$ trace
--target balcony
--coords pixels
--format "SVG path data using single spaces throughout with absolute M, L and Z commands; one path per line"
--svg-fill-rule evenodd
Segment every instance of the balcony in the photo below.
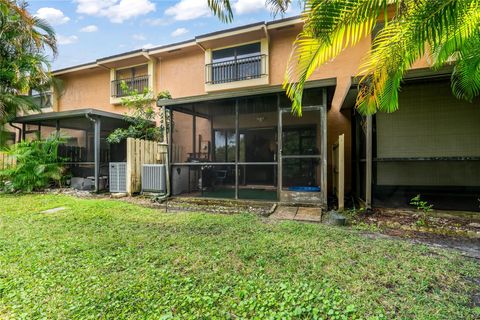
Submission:
M 267 75 L 267 55 L 263 54 L 259 55 L 235 59 L 207 64 L 205 69 L 206 73 L 206 84 L 209 85 L 222 84 L 246 80 L 257 79 Z
M 150 75 L 141 76 L 124 79 L 115 80 L 111 81 L 111 98 L 120 98 L 128 95 L 128 91 L 123 90 L 122 85 L 123 81 L 126 84 L 130 91 L 135 91 L 141 94 L 146 88 L 149 89 Z

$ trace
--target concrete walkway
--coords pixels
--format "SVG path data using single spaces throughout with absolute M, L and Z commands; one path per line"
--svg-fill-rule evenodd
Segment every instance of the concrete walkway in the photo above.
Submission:
M 274 213 L 269 217 L 271 218 L 281 220 L 291 220 L 302 221 L 317 222 L 321 222 L 322 212 L 321 208 L 309 207 L 300 207 L 279 205 L 276 209 Z

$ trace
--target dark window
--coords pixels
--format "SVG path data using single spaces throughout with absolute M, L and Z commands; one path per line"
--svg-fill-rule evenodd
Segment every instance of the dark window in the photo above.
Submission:
M 215 130 L 215 161 L 220 162 L 235 162 L 235 132 L 231 130 L 225 130 L 219 129 L 221 130 Z
M 207 82 L 214 83 L 222 83 L 257 78 L 261 76 L 263 72 L 262 63 L 266 63 L 261 54 L 261 47 L 260 43 L 253 43 L 236 47 L 217 50 L 213 51 L 212 56 L 212 63 L 207 66 Z
M 284 128 L 283 137 L 283 155 L 318 155 L 319 153 L 316 142 L 316 130 L 315 126 L 307 126 L 309 127 Z
M 236 47 L 217 50 L 213 51 L 212 58 L 212 63 L 238 59 L 250 57 L 255 56 L 260 54 L 260 43 L 253 43 Z
M 112 83 L 112 97 L 121 97 L 126 95 L 126 92 L 123 92 L 122 85 L 122 81 L 128 86 L 130 90 L 134 90 L 141 93 L 148 87 L 149 78 L 148 71 L 148 65 L 142 65 L 134 67 L 116 70 L 115 75 L 115 79 Z

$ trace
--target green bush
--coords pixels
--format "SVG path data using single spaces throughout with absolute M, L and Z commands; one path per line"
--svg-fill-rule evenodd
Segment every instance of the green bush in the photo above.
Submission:
M 157 112 L 153 97 L 153 92 L 146 87 L 141 93 L 134 89 L 130 89 L 124 81 L 121 84 L 122 91 L 127 94 L 122 99 L 122 105 L 128 107 L 129 113 L 124 116 L 124 120 L 129 124 L 129 128 L 117 128 L 107 137 L 107 141 L 112 144 L 119 143 L 128 138 L 142 139 L 156 141 L 165 141 L 165 128 L 162 126 L 156 126 L 155 121 L 161 114 Z M 171 98 L 170 94 L 166 91 L 162 91 L 158 97 Z
M 1 183 L 0 187 L 6 192 L 17 192 L 15 191 L 29 192 L 37 190 L 41 190 L 54 184 L 59 185 L 61 182 L 64 169 L 63 162 L 65 161 L 58 156 L 58 148 L 60 144 L 64 143 L 64 139 L 56 135 L 53 135 L 48 138 L 21 142 L 10 147 L 7 151 L 8 154 L 16 159 L 16 165 L 10 168 L 0 171 L 0 179 Z

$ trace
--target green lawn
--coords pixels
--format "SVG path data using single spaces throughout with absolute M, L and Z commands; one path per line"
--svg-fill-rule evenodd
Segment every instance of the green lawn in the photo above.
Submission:
M 432 251 L 426 247 L 399 241 L 369 239 L 351 230 L 318 225 L 292 222 L 274 222 L 248 214 L 230 216 L 196 213 L 166 213 L 112 200 L 90 200 L 54 195 L 0 196 L 0 319 L 35 318 L 94 319 L 103 318 L 158 319 L 179 318 L 290 318 L 357 319 L 371 318 L 436 319 L 478 319 L 479 313 L 471 304 L 473 280 L 480 277 L 480 267 L 473 261 L 446 251 Z M 68 210 L 42 215 L 40 211 L 64 205 Z

